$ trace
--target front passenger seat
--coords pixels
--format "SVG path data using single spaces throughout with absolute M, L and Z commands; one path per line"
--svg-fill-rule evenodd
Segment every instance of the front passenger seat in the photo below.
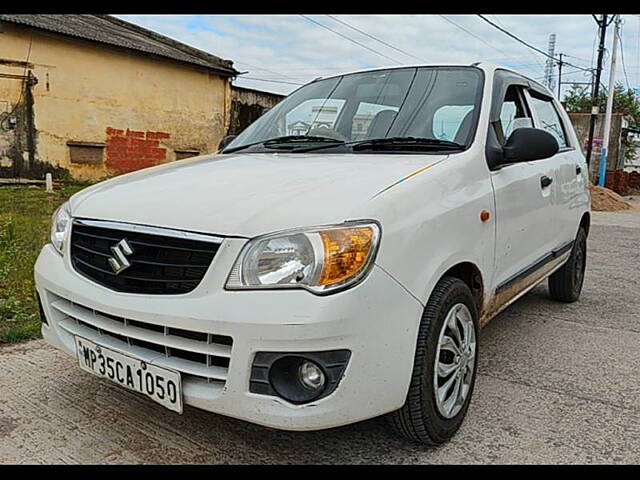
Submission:
M 367 139 L 380 138 L 386 138 L 392 124 L 395 119 L 397 112 L 393 110 L 388 109 L 380 111 L 376 114 L 371 123 L 367 132 Z

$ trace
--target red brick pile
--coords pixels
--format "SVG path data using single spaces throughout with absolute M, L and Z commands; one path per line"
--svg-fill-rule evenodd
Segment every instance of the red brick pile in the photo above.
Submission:
M 630 189 L 640 189 L 640 172 L 628 172 L 621 170 L 608 170 L 607 173 L 605 183 L 605 187 L 621 195 L 626 195 L 631 193 Z
M 605 187 L 621 195 L 626 195 L 629 189 L 628 180 L 628 172 L 621 170 L 608 170 L 606 176 Z

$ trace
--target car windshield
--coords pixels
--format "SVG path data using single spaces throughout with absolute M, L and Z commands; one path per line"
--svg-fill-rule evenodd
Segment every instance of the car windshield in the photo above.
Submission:
M 241 150 L 260 151 L 285 150 L 289 152 L 301 152 L 319 149 L 358 152 L 373 150 L 430 151 L 464 149 L 472 142 L 476 128 L 483 81 L 482 71 L 475 67 L 412 67 L 356 73 L 315 81 L 298 89 L 256 121 L 225 147 L 225 153 Z

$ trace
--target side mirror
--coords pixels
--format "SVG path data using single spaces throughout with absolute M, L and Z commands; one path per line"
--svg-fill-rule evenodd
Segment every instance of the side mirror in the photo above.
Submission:
M 218 151 L 222 151 L 227 145 L 237 137 L 237 135 L 228 135 L 223 138 L 219 144 L 218 149 Z
M 554 136 L 543 130 L 535 128 L 517 128 L 512 132 L 503 148 L 504 158 L 504 163 L 511 163 L 537 160 L 549 158 L 557 153 L 559 149 L 558 143 Z

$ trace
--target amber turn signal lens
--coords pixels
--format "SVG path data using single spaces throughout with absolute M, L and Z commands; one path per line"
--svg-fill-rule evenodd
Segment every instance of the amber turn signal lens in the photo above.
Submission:
M 357 274 L 366 264 L 371 251 L 374 232 L 372 227 L 363 227 L 325 230 L 320 232 L 324 248 L 324 261 L 319 285 L 331 285 L 345 280 Z

